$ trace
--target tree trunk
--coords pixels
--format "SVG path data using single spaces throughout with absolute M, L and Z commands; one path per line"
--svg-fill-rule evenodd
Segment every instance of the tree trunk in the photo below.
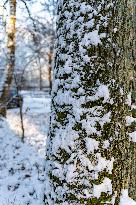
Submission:
M 129 132 L 131 133 L 136 131 L 136 3 L 134 0 L 133 3 L 133 13 L 132 11 L 133 17 L 133 51 L 133 63 L 134 61 L 133 69 L 131 71 L 132 74 L 131 79 L 130 86 L 131 84 L 132 98 L 132 108 L 131 113 L 132 111 L 132 116 L 133 120 L 131 124 L 130 122 L 129 128 Z M 129 186 L 129 193 L 130 197 L 136 200 L 136 144 L 135 142 L 131 142 L 130 150 L 131 156 L 131 164 Z
M 9 91 L 12 83 L 13 75 L 15 64 L 15 43 L 16 25 L 16 0 L 11 0 L 9 1 L 10 7 L 10 18 L 9 27 L 7 31 L 8 38 L 7 47 L 8 52 L 7 55 L 7 65 L 6 78 L 2 92 L 2 94 L 0 98 L 0 105 L 1 103 L 0 111 L 0 115 L 5 116 L 6 116 L 6 107 L 7 99 L 9 95 Z
M 52 59 L 53 53 L 52 55 L 53 51 L 50 50 L 50 53 L 48 55 L 48 75 L 49 89 L 49 94 L 51 94 L 52 86 Z
M 36 57 L 38 58 L 37 61 L 37 65 L 39 69 L 39 88 L 41 92 L 42 89 L 42 68 L 40 58 L 40 56 Z
M 76 0 L 62 1 L 60 0 L 58 8 L 57 37 L 54 75 L 55 79 L 53 84 L 52 105 L 50 131 L 47 142 L 46 175 L 45 196 L 44 200 L 46 205 L 68 204 L 75 205 L 86 204 L 90 205 L 111 204 L 119 205 L 121 192 L 124 189 L 128 189 L 128 182 L 130 167 L 130 155 L 129 150 L 130 146 L 129 137 L 126 131 L 126 117 L 128 114 L 130 104 L 128 100 L 129 85 L 129 76 L 128 74 L 132 59 L 131 52 L 132 47 L 130 35 L 132 24 L 131 12 L 132 2 L 127 0 L 105 1 L 92 0 L 88 1 Z
M 133 14 L 132 12 L 133 16 L 133 52 L 134 64 L 132 72 L 133 72 L 133 77 L 132 75 L 133 79 L 133 91 L 135 91 L 136 87 L 136 4 L 135 0 L 133 0 Z

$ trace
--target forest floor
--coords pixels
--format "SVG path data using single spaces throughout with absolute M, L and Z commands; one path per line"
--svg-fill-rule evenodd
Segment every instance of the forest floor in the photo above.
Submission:
M 24 97 L 23 109 L 23 113 L 25 133 L 25 143 L 21 142 L 22 131 L 20 122 L 19 109 L 14 109 L 8 110 L 7 116 L 7 120 L 1 120 L 0 123 L 0 205 L 42 205 L 43 195 L 43 190 L 45 178 L 44 174 L 45 170 L 45 163 L 44 159 L 45 155 L 45 146 L 48 129 L 50 106 L 50 100 L 49 96 L 38 95 L 34 95 L 23 93 Z

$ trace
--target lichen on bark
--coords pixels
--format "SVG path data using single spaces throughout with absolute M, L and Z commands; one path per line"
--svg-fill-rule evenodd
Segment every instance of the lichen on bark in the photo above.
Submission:
M 131 56 L 127 54 L 130 53 L 131 46 L 130 31 L 131 19 L 127 10 L 130 6 L 127 0 L 110 0 L 106 1 L 94 0 L 76 0 L 60 0 L 58 6 L 57 34 L 53 89 L 52 96 L 52 108 L 50 128 L 47 145 L 46 173 L 45 196 L 45 204 L 48 205 L 76 205 L 85 204 L 89 205 L 98 204 L 119 204 L 121 189 L 128 189 L 129 163 L 129 137 L 126 131 L 126 116 L 129 111 L 129 105 L 126 103 L 129 90 L 126 82 L 128 81 L 128 67 L 131 66 Z

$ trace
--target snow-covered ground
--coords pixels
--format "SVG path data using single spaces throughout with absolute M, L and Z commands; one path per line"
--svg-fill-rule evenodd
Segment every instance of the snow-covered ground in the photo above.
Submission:
M 46 138 L 48 130 L 49 117 L 50 107 L 50 98 L 47 94 L 45 97 L 43 93 L 42 95 L 36 93 L 34 97 L 34 95 L 26 94 L 25 92 L 23 103 L 23 120 L 25 132 L 25 142 L 31 145 L 36 147 L 38 152 L 43 156 L 44 156 L 45 152 L 45 146 Z M 20 121 L 19 109 L 11 109 L 9 110 L 8 111 L 7 118 L 9 125 L 9 126 L 17 135 L 21 137 L 22 135 L 22 131 Z
M 6 121 L 0 121 L 0 205 L 42 205 L 43 187 L 44 179 L 44 166 L 45 162 L 44 159 L 45 149 L 45 145 L 49 120 L 50 104 L 50 100 L 49 96 L 39 95 L 32 96 L 25 93 L 24 98 L 24 102 L 23 111 L 25 134 L 25 143 L 21 143 L 21 137 L 22 131 L 20 125 L 19 109 L 8 110 L 7 119 Z

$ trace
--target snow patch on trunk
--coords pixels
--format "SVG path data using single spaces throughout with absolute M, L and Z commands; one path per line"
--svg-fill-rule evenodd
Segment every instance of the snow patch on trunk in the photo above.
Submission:
M 136 202 L 128 196 L 128 190 L 126 189 L 127 190 L 122 190 L 122 196 L 121 194 L 120 204 L 118 205 L 136 205 Z
M 112 184 L 110 179 L 109 178 L 105 178 L 103 181 L 103 183 L 99 185 L 94 185 L 93 189 L 93 193 L 94 197 L 99 198 L 100 197 L 102 192 L 103 192 L 107 193 L 112 194 Z

